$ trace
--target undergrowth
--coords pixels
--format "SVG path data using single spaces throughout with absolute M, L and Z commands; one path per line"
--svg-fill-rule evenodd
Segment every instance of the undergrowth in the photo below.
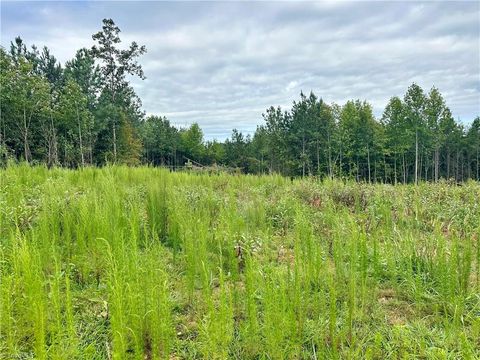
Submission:
M 480 359 L 480 185 L 472 181 L 458 187 L 447 183 L 411 185 L 373 185 L 335 181 L 293 180 L 275 176 L 244 176 L 171 173 L 163 169 L 114 167 L 74 170 L 15 166 L 0 171 L 0 358 L 9 359 L 331 359 L 384 359 L 389 358 Z

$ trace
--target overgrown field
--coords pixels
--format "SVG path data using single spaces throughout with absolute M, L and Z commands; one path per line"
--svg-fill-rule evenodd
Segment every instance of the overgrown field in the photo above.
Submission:
M 357 184 L 334 181 L 294 180 L 273 176 L 242 176 L 171 173 L 163 169 L 111 167 L 101 169 L 65 170 L 14 166 L 0 171 L 0 359 L 270 359 L 398 359 L 480 359 L 480 183 L 471 182 L 458 186 L 445 183 L 401 186 Z

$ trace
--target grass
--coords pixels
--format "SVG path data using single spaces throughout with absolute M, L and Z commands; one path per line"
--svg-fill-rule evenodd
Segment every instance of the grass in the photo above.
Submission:
M 171 173 L 163 169 L 114 167 L 74 170 L 17 166 L 0 171 L 0 359 L 327 359 L 480 359 L 480 185 L 472 181 L 459 187 L 448 183 L 411 185 L 373 185 L 308 179 L 291 181 L 278 176 L 242 176 Z

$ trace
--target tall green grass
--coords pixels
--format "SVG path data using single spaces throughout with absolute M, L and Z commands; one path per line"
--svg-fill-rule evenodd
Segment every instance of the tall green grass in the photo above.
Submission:
M 215 174 L 172 173 L 164 169 L 115 167 L 68 170 L 20 165 L 0 170 L 0 359 L 227 359 L 293 359 L 480 358 L 480 184 L 472 182 L 457 187 L 447 183 L 393 186 L 310 179 L 291 181 L 282 177 Z

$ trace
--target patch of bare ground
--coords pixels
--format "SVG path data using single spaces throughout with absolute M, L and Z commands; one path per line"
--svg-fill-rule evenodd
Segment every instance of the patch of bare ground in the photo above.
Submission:
M 194 311 L 188 311 L 177 324 L 176 329 L 176 335 L 178 339 L 184 340 L 195 339 L 198 334 L 198 325 L 197 318 Z
M 410 320 L 414 314 L 414 311 L 409 303 L 401 299 L 393 288 L 387 288 L 385 289 L 379 289 L 377 296 L 377 300 L 383 310 L 384 310 L 386 322 L 390 325 L 395 326 L 400 326 L 404 325 L 409 322 L 409 318 Z
M 280 263 L 293 265 L 295 261 L 294 249 L 288 248 L 281 245 L 278 250 L 277 257 L 277 262 Z

